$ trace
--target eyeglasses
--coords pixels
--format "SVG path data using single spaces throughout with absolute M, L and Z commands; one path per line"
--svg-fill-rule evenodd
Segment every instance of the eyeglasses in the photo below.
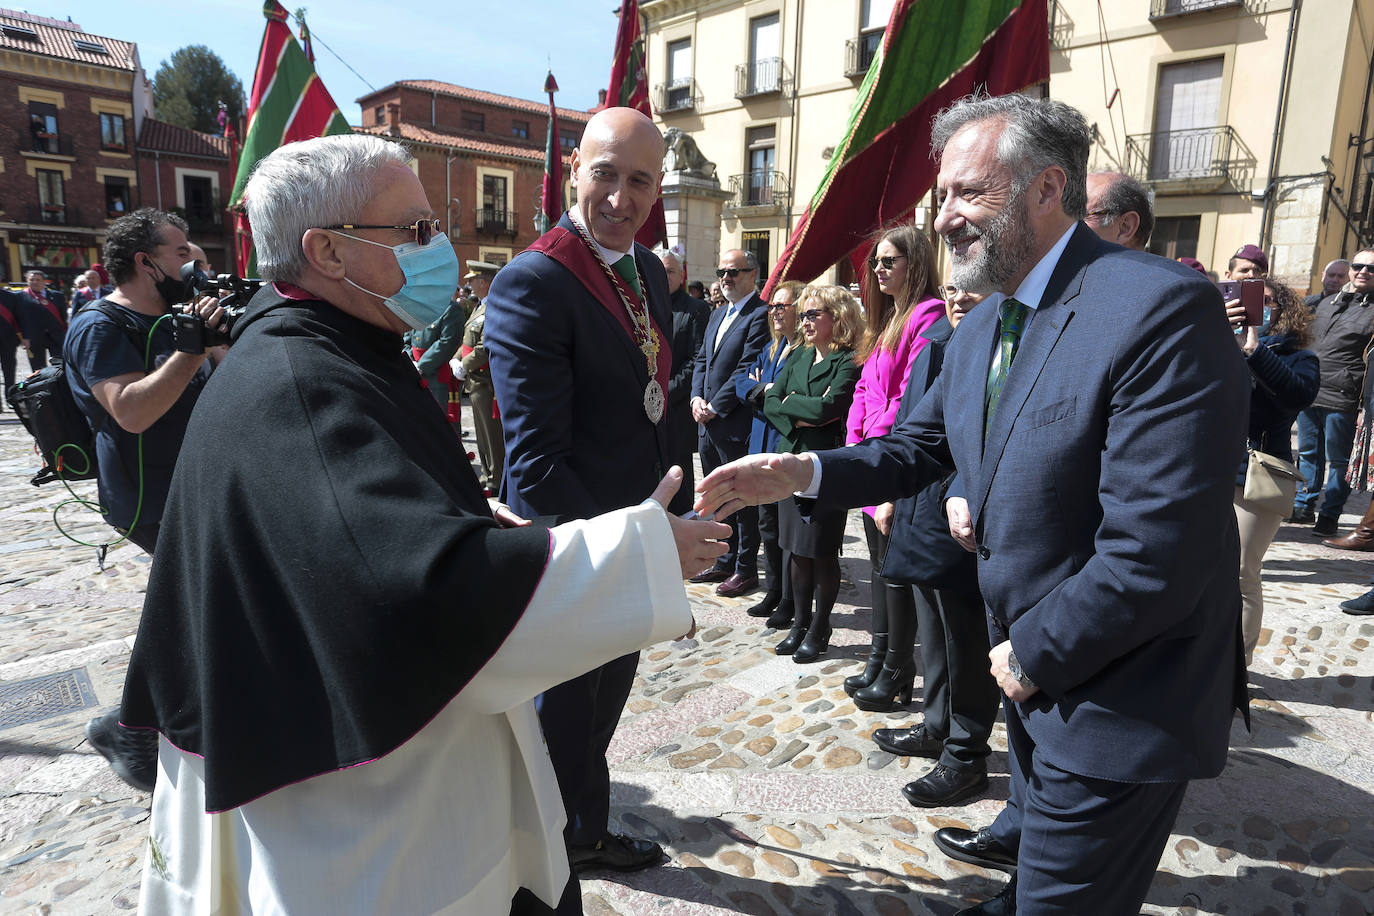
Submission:
M 767 306 L 767 312 L 780 312 L 784 311 L 788 308 L 792 307 L 791 304 L 774 303 Z
M 938 288 L 943 297 L 947 299 L 952 299 L 961 294 L 962 290 L 958 287 L 954 285 L 947 284 Z
M 421 219 L 410 225 L 401 226 L 392 225 L 339 224 L 319 227 L 328 230 L 388 229 L 402 231 L 408 230 L 414 232 L 415 242 L 421 246 L 426 246 L 440 229 L 441 220 L 437 219 Z
M 870 257 L 867 262 L 870 268 L 876 271 L 880 264 L 884 270 L 891 270 L 895 262 L 898 260 L 906 259 L 904 255 L 899 255 L 895 256 Z
M 1374 272 L 1374 264 L 1366 263 L 1352 263 L 1350 266 L 1351 273 L 1366 271 L 1369 272 Z
M 820 309 L 812 309 L 804 312 L 800 316 L 803 321 L 815 322 L 820 317 L 824 315 L 828 315 L 828 312 Z
M 723 279 L 728 276 L 732 278 L 736 277 L 741 273 L 753 272 L 753 268 L 718 268 L 715 272 L 716 277 Z

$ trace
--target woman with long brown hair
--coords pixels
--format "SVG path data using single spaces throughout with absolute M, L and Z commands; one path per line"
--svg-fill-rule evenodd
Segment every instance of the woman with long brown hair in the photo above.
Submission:
M 847 422 L 846 445 L 888 433 L 891 428 L 915 358 L 927 343 L 919 334 L 944 317 L 944 300 L 939 291 L 931 241 L 915 224 L 905 223 L 878 232 L 863 280 L 863 304 L 867 319 L 865 333 L 855 356 L 862 369 Z M 872 568 L 872 647 L 863 673 L 847 678 L 844 686 L 848 694 L 869 687 L 881 678 L 891 695 L 888 702 L 907 695 L 914 676 L 915 604 L 910 586 L 887 582 L 879 573 L 886 550 L 892 522 L 893 503 L 864 508 L 864 524 Z

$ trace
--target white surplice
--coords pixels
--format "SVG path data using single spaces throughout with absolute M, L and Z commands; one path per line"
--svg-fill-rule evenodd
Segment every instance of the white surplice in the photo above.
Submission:
M 554 906 L 569 876 L 562 833 L 566 816 L 532 700 L 537 693 L 627 653 L 684 634 L 692 624 L 672 534 L 662 508 L 648 500 L 643 505 L 554 528 L 550 561 L 521 619 L 501 647 L 467 686 L 411 740 L 379 760 L 307 779 L 226 812 L 207 814 L 204 805 L 204 761 L 162 740 L 141 899 L 143 914 L 463 914 L 499 916 L 508 912 L 512 896 L 523 885 Z M 381 672 L 380 677 L 407 677 L 409 672 Z

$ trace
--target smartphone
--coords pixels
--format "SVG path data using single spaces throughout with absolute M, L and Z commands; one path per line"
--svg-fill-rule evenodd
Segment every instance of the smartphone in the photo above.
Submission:
M 1263 279 L 1243 279 L 1240 284 L 1240 300 L 1246 315 L 1244 324 L 1248 326 L 1259 326 L 1263 324 L 1264 295 L 1265 283 Z
M 1239 281 L 1219 281 L 1217 285 L 1225 302 L 1239 300 L 1241 305 L 1245 310 L 1245 318 L 1243 326 L 1259 326 L 1263 324 L 1264 293 L 1265 283 L 1264 279 L 1247 279 Z

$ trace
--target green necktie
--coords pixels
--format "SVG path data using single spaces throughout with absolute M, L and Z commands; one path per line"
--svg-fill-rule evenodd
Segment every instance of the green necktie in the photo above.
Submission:
M 990 368 L 986 386 L 985 437 L 989 429 L 1009 371 L 1023 333 L 1030 310 L 1026 305 L 1012 298 L 1008 298 L 1000 305 L 1000 336 L 998 357 Z
M 611 266 L 623 277 L 637 296 L 642 296 L 634 259 L 631 255 L 626 254 Z

